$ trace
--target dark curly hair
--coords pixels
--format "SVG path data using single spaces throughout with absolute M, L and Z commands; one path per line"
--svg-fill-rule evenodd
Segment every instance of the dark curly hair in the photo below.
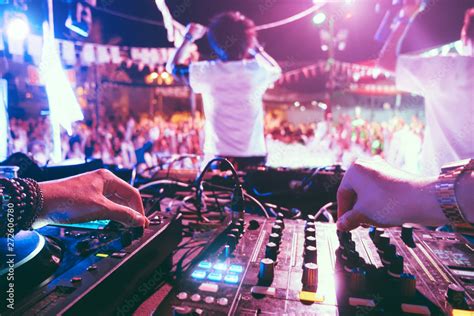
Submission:
M 230 11 L 228 12 L 220 13 L 212 18 L 209 25 L 208 34 L 208 40 L 217 57 L 224 61 L 237 60 L 248 58 L 248 50 L 253 47 L 256 41 L 256 34 L 254 22 L 237 11 Z

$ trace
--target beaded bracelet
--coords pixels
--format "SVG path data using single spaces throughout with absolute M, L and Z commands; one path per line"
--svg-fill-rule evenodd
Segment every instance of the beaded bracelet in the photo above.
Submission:
M 44 202 L 43 194 L 38 184 L 35 180 L 31 179 L 16 178 L 14 179 L 0 179 L 0 194 L 2 198 L 2 209 L 0 213 L 0 235 L 4 237 L 7 232 L 11 234 L 11 225 L 7 227 L 8 223 L 13 223 L 13 230 L 15 234 L 20 230 L 26 230 L 30 229 L 40 211 L 42 210 Z M 13 221 L 9 216 L 14 216 Z

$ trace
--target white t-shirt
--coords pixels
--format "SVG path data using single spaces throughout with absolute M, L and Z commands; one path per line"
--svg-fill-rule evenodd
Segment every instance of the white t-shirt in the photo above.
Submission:
M 412 56 L 401 56 L 398 60 L 396 78 L 398 89 L 418 94 L 425 97 L 425 105 L 426 127 L 421 156 L 421 167 L 423 175 L 438 175 L 443 164 L 463 159 L 474 158 L 474 57 L 455 55 L 426 57 Z
M 247 60 L 225 62 L 217 61 L 203 61 L 190 64 L 189 75 L 190 85 L 194 92 L 202 94 L 204 113 L 206 118 L 205 123 L 205 131 L 204 154 L 209 155 L 214 155 L 240 157 L 265 156 L 266 152 L 264 133 L 264 114 L 262 101 L 263 95 L 269 86 L 277 80 L 281 71 L 278 67 L 272 67 L 265 62 L 253 59 Z

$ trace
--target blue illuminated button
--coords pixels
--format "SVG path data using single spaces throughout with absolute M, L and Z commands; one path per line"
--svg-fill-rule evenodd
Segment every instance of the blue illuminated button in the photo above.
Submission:
M 243 271 L 243 267 L 239 265 L 231 265 L 229 269 L 229 271 L 237 273 L 241 273 Z
M 227 270 L 227 265 L 224 263 L 218 263 L 214 265 L 214 269 L 216 270 L 223 271 Z
M 209 280 L 216 281 L 221 281 L 222 279 L 222 274 L 217 272 L 211 272 L 213 273 L 209 273 L 208 278 Z
M 238 283 L 239 280 L 238 275 L 232 274 L 227 274 L 224 279 L 225 282 L 227 283 L 231 283 L 233 284 Z
M 211 262 L 205 261 L 201 261 L 198 265 L 199 268 L 208 269 L 210 269 L 212 266 Z
M 195 279 L 199 279 L 200 280 L 205 278 L 206 276 L 206 271 L 200 270 L 196 270 L 192 273 L 191 277 Z

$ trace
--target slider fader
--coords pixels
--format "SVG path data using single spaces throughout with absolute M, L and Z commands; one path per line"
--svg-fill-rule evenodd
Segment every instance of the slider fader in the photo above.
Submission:
M 155 310 L 155 315 L 447 315 L 474 315 L 474 250 L 461 235 L 416 229 L 408 225 L 390 229 L 360 228 L 350 232 L 337 232 L 334 224 L 315 222 L 311 216 L 306 220 L 289 220 L 280 215 L 275 219 L 267 219 L 252 215 L 237 220 L 229 227 L 224 241 L 211 247 L 184 276 Z

